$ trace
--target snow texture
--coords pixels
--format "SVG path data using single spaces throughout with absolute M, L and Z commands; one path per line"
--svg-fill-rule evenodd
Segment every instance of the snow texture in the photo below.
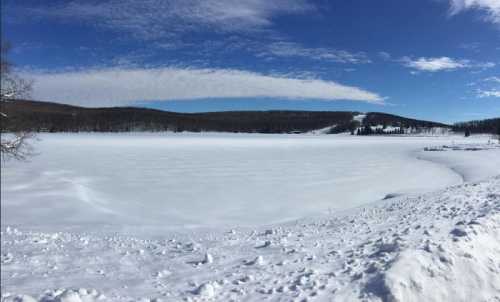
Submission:
M 282 135 L 144 134 L 41 134 L 35 148 L 39 154 L 26 163 L 8 162 L 2 167 L 1 190 L 2 208 L 1 223 L 26 225 L 43 230 L 74 228 L 82 226 L 84 230 L 123 227 L 130 227 L 130 232 L 145 227 L 163 229 L 153 233 L 161 234 L 165 229 L 246 226 L 253 226 L 283 222 L 303 217 L 344 210 L 382 199 L 389 194 L 399 195 L 432 191 L 462 182 L 461 175 L 444 164 L 437 164 L 426 159 L 443 155 L 423 151 L 423 147 L 465 142 L 485 142 L 484 138 L 467 140 L 457 137 L 382 137 Z M 500 162 L 499 150 L 487 150 L 481 153 L 488 157 L 490 166 L 495 167 L 495 162 Z M 444 156 L 455 162 L 454 158 L 461 155 L 452 152 Z
M 294 301 L 500 301 L 500 162 L 498 150 L 425 152 L 422 145 L 443 145 L 440 141 L 428 140 L 410 143 L 408 148 L 420 147 L 420 151 L 407 153 L 409 149 L 396 147 L 407 144 L 401 137 L 393 146 L 393 153 L 382 159 L 386 164 L 400 153 L 415 155 L 424 168 L 437 166 L 436 173 L 453 163 L 455 168 L 450 175 L 459 174 L 462 181 L 451 186 L 443 181 L 441 190 L 427 187 L 427 194 L 384 194 L 388 198 L 360 206 L 345 207 L 342 211 L 316 214 L 286 222 L 248 227 L 240 226 L 166 231 L 147 236 L 150 229 L 145 225 L 142 233 L 132 234 L 129 227 L 118 224 L 108 230 L 98 218 L 96 222 L 102 229 L 88 227 L 85 231 L 86 222 L 76 228 L 39 220 L 45 227 L 31 225 L 25 221 L 20 210 L 13 208 L 11 201 L 4 202 L 4 176 L 2 180 L 1 279 L 3 301 Z M 50 188 L 38 194 L 16 199 L 26 208 L 47 199 L 46 195 Z M 370 145 L 367 150 L 382 148 L 371 140 L 360 139 Z M 17 189 L 21 191 L 32 187 L 20 182 Z M 54 219 L 63 212 L 55 207 Z M 7 189 L 12 190 L 13 183 L 6 181 Z M 10 217 L 9 223 L 4 223 L 3 214 Z M 478 164 L 491 158 L 489 165 Z M 75 220 L 68 219 L 68 225 L 76 224 Z M 41 213 L 39 217 L 48 218 L 48 213 Z M 71 204 L 69 193 L 65 200 Z M 21 169 L 17 166 L 5 169 Z

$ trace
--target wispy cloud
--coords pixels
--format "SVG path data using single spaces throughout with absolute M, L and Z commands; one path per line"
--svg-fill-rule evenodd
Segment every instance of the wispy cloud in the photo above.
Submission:
M 464 68 L 467 66 L 468 62 L 464 60 L 458 61 L 448 57 L 431 58 L 427 58 L 423 57 L 416 59 L 412 59 L 408 57 L 401 59 L 405 66 L 414 69 L 421 71 L 436 72 L 436 71 L 449 70 Z
M 475 52 L 479 52 L 481 44 L 477 42 L 471 42 L 469 43 L 463 43 L 459 45 L 459 48 L 470 51 Z
M 384 51 L 380 51 L 379 53 L 378 51 L 378 55 L 382 60 L 387 61 L 392 59 L 392 57 L 390 53 Z
M 484 13 L 484 20 L 490 22 L 497 24 L 500 24 L 500 1 L 496 0 L 449 0 L 450 6 L 450 15 L 455 15 L 460 13 L 466 10 L 474 9 L 480 11 Z
M 467 86 L 475 88 L 471 92 L 477 96 L 475 97 L 482 98 L 489 98 L 493 97 L 498 98 L 500 97 L 500 77 L 496 76 L 491 76 L 469 83 Z
M 448 57 L 429 57 L 431 58 L 422 57 L 415 59 L 408 57 L 404 57 L 400 60 L 404 66 L 420 71 L 429 72 L 448 71 L 467 68 L 483 69 L 495 67 L 495 63 L 491 62 L 473 62 L 469 60 L 461 59 L 455 59 Z
M 273 98 L 332 100 L 349 100 L 380 104 L 384 104 L 384 99 L 377 94 L 357 87 L 343 85 L 335 82 L 318 79 L 303 79 L 261 74 L 247 71 L 228 69 L 207 69 L 173 68 L 168 67 L 151 69 L 118 69 L 114 68 L 71 72 L 51 73 L 28 73 L 23 76 L 34 79 L 34 88 L 33 95 L 34 99 L 89 106 L 105 106 L 128 105 L 141 101 L 157 101 L 230 98 L 248 98 L 252 97 Z
M 363 52 L 350 52 L 345 50 L 341 50 L 321 47 L 322 48 L 315 48 L 305 47 L 297 43 L 281 41 L 268 44 L 260 53 L 259 56 L 274 57 L 299 57 L 317 60 L 321 60 L 342 63 L 350 63 L 354 64 L 367 63 L 371 62 L 367 55 Z
M 495 89 L 487 90 L 478 89 L 477 92 L 477 96 L 480 98 L 484 98 L 491 97 L 500 98 L 500 91 L 499 89 Z
M 289 37 L 281 35 L 275 25 L 276 18 L 283 15 L 320 14 L 320 10 L 309 0 L 249 0 L 245 1 L 223 0 L 144 0 L 140 1 L 130 0 L 105 0 L 101 1 L 70 0 L 51 3 L 44 2 L 32 3 L 26 5 L 18 4 L 16 9 L 23 9 L 23 15 L 30 15 L 30 20 L 47 19 L 70 23 L 79 22 L 105 30 L 111 30 L 119 34 L 118 37 L 124 37 L 147 41 L 149 47 L 148 52 L 152 55 L 160 52 L 181 50 L 186 54 L 199 58 L 208 55 L 212 61 L 214 52 L 223 53 L 241 51 L 263 58 L 297 58 L 328 62 L 356 64 L 371 63 L 366 53 L 326 47 L 307 47 L 289 40 Z M 195 33 L 207 33 L 211 34 L 212 39 L 197 40 Z
M 487 82 L 499 83 L 500 85 L 500 76 L 490 76 L 492 77 L 485 78 L 484 81 Z
M 132 0 L 117 0 L 97 1 L 74 0 L 61 2 L 52 5 L 45 2 L 37 6 L 25 8 L 33 17 L 58 19 L 62 21 L 73 21 L 78 20 L 96 26 L 129 33 L 137 38 L 149 40 L 174 36 L 185 31 L 197 31 L 209 29 L 213 31 L 228 32 L 245 32 L 259 30 L 269 27 L 273 24 L 273 18 L 281 15 L 300 14 L 314 10 L 314 6 L 305 0 L 276 0 L 272 1 L 264 0 L 235 1 L 231 0 L 144 0 L 140 1 Z

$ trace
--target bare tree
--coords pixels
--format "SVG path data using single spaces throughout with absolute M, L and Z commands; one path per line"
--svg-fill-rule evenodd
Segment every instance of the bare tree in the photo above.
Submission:
M 9 159 L 11 158 L 19 160 L 25 160 L 29 156 L 33 154 L 33 148 L 29 143 L 29 139 L 33 138 L 32 133 L 28 132 L 17 132 L 19 133 L 7 134 L 2 134 L 1 142 L 0 146 L 1 156 L 3 160 Z
M 7 55 L 10 49 L 10 45 L 2 39 L 1 44 L 0 69 L 0 103 L 11 102 L 17 99 L 29 97 L 32 87 L 32 83 L 31 82 L 21 78 L 12 72 L 12 66 L 7 59 Z M 1 127 L 0 151 L 2 160 L 12 158 L 21 160 L 32 154 L 32 149 L 28 140 L 34 136 L 28 132 L 5 133 L 5 129 Z M 0 118 L 3 120 L 10 117 L 5 113 L 0 111 Z

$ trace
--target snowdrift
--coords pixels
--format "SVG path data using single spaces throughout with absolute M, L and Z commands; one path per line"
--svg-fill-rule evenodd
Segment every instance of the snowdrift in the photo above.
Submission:
M 133 237 L 63 232 L 53 233 L 35 232 L 9 227 L 2 228 L 2 301 L 286 301 L 498 301 L 500 297 L 500 176 L 480 182 L 464 184 L 416 197 L 397 197 L 341 214 L 305 219 L 290 223 L 252 230 L 238 229 L 206 234 L 166 235 L 164 239 L 147 240 Z

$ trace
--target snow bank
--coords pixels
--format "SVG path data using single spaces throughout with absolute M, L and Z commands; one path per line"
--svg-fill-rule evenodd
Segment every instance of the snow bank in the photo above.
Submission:
M 430 147 L 426 147 L 425 146 L 424 151 L 475 151 L 492 150 L 496 150 L 500 149 L 500 144 L 498 144 L 489 142 L 487 143 L 473 144 L 467 143 L 455 144 Z
M 426 147 L 424 152 L 417 155 L 421 159 L 444 165 L 461 176 L 463 180 L 467 182 L 478 181 L 498 175 L 500 168 L 500 144 L 478 143 L 456 143 L 454 144 L 432 147 Z
M 94 289 L 89 290 L 82 288 L 75 290 L 65 289 L 53 290 L 48 290 L 37 299 L 29 295 L 14 295 L 7 293 L 2 293 L 2 301 L 9 302 L 38 302 L 36 301 L 45 302 L 90 302 L 105 301 L 107 300 L 105 296 L 99 293 Z
M 441 242 L 433 242 L 430 238 L 421 249 L 408 250 L 402 253 L 386 274 L 385 283 L 392 299 L 396 301 L 430 301 L 494 301 L 500 299 L 500 214 L 493 215 L 466 222 L 460 222 L 461 226 L 452 230 L 449 237 Z M 500 200 L 496 200 L 497 205 Z
M 97 233 L 37 232 L 10 227 L 2 229 L 2 301 L 117 301 L 311 301 L 497 301 L 500 295 L 500 175 L 478 183 L 469 183 L 415 197 L 398 197 L 341 214 L 335 214 L 250 230 L 234 229 L 202 235 L 197 233 L 186 236 L 166 234 L 164 238 L 155 240 Z M 97 289 L 92 291 L 73 289 L 81 287 Z

